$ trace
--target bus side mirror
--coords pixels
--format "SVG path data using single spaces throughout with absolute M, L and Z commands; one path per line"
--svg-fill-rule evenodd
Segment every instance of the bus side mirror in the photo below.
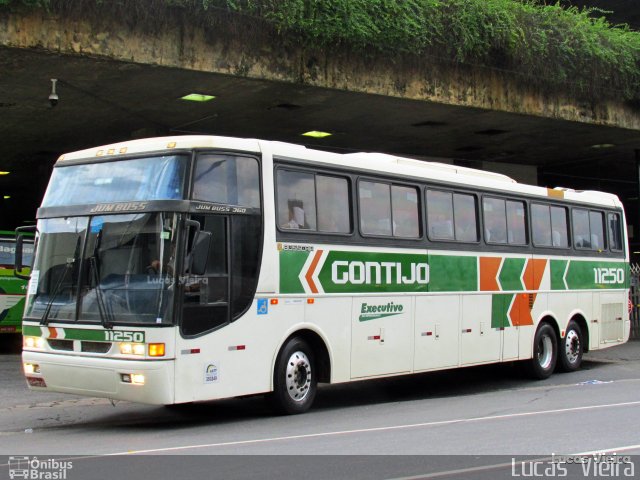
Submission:
M 207 231 L 197 231 L 194 237 L 189 268 L 189 272 L 194 275 L 205 275 L 206 269 L 212 237 L 212 233 Z
M 23 250 L 24 238 L 23 232 L 30 231 L 35 231 L 36 227 L 34 226 L 16 227 L 16 236 L 14 268 L 14 276 L 21 279 L 26 280 L 30 280 L 31 276 L 23 273 L 21 273 L 24 267 L 23 262 Z

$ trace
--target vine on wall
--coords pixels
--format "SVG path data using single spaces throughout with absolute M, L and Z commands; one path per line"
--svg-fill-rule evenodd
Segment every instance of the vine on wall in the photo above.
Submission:
M 256 22 L 273 32 L 274 41 L 302 44 L 310 48 L 346 48 L 366 55 L 381 54 L 393 58 L 399 54 L 414 56 L 427 62 L 437 61 L 500 69 L 507 74 L 518 75 L 526 82 L 550 90 L 559 88 L 593 99 L 604 97 L 632 100 L 640 100 L 640 34 L 625 25 L 611 25 L 604 16 L 604 12 L 594 9 L 563 8 L 558 4 L 545 5 L 533 0 L 197 0 L 147 0 L 143 2 L 131 0 L 0 0 L 0 7 L 14 10 L 40 8 L 54 12 L 83 9 L 126 9 L 134 11 L 139 18 L 157 18 L 163 12 L 179 10 L 188 18 L 205 27 L 216 25 L 221 16 L 233 15 L 237 22 L 247 21 Z

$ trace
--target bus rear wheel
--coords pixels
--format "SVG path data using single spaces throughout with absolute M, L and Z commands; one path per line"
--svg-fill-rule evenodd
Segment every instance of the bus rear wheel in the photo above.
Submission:
M 558 346 L 556 333 L 551 325 L 547 323 L 542 323 L 538 328 L 534 337 L 533 352 L 533 358 L 525 362 L 526 371 L 532 378 L 539 379 L 546 379 L 552 374 L 556 365 Z
M 570 372 L 575 371 L 580 367 L 583 354 L 583 340 L 582 331 L 580 327 L 576 322 L 572 320 L 569 323 L 566 329 L 565 337 L 559 341 L 559 359 L 558 366 L 560 371 L 565 372 Z
M 285 345 L 281 351 L 276 362 L 274 374 L 274 389 L 270 398 L 273 407 L 279 414 L 297 414 L 306 412 L 312 406 L 317 390 L 317 378 L 315 370 L 315 359 L 314 352 L 305 341 L 299 338 L 292 338 Z

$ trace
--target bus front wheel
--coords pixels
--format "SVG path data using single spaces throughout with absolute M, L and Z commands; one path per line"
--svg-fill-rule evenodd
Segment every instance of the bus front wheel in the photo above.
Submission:
M 560 371 L 567 372 L 571 372 L 577 370 L 581 364 L 583 352 L 582 331 L 580 327 L 576 322 L 572 320 L 569 323 L 566 329 L 565 337 L 560 339 L 559 346 L 559 361 L 558 366 Z
M 551 325 L 547 323 L 543 323 L 538 328 L 534 337 L 533 352 L 533 358 L 525 362 L 527 372 L 530 376 L 536 379 L 546 379 L 552 374 L 556 365 L 558 348 L 557 337 L 555 331 Z
M 281 351 L 276 362 L 274 374 L 274 390 L 271 395 L 271 404 L 277 412 L 283 414 L 298 414 L 307 411 L 313 403 L 317 389 L 317 378 L 315 368 L 315 359 L 314 352 L 305 341 L 299 338 L 292 338 L 285 345 Z

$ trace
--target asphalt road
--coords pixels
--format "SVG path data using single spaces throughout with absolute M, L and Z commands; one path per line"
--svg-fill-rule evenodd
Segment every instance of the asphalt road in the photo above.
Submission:
M 480 367 L 349 384 L 321 387 L 313 409 L 303 416 L 274 417 L 261 397 L 201 403 L 186 408 L 172 409 L 119 402 L 113 405 L 107 400 L 28 391 L 20 374 L 20 360 L 18 355 L 0 355 L 0 454 L 47 458 L 61 456 L 75 463 L 65 478 L 117 478 L 121 468 L 125 478 L 274 478 L 291 476 L 309 478 L 507 478 L 522 476 L 537 465 L 531 459 L 545 463 L 553 455 L 606 453 L 619 456 L 640 454 L 640 342 L 632 342 L 622 346 L 586 355 L 582 370 L 569 374 L 557 374 L 542 382 L 523 379 L 518 369 L 510 365 Z M 0 459 L 0 479 L 8 477 L 8 465 Z M 590 478 L 574 464 L 576 478 Z M 616 478 L 625 478 L 624 471 L 618 469 Z M 527 457 L 525 464 L 511 462 Z

